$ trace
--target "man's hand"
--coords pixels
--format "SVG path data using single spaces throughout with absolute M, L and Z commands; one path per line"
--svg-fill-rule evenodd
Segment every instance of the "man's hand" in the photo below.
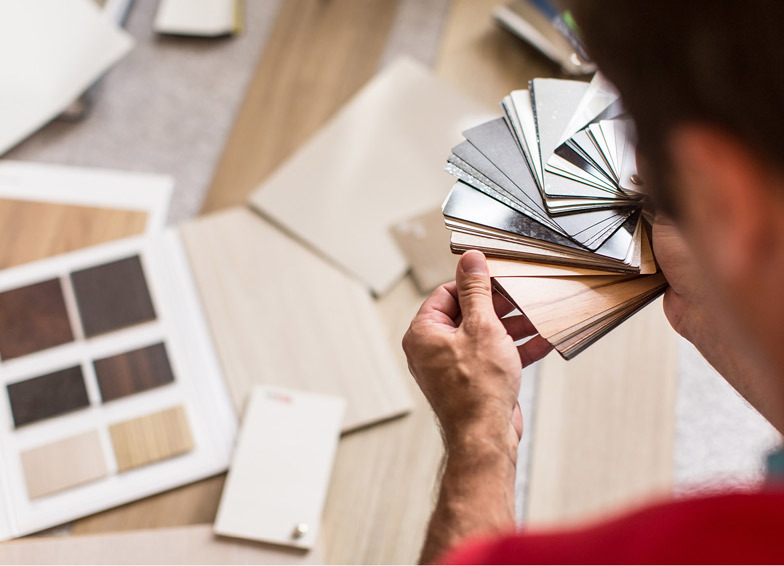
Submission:
M 514 528 L 514 485 L 517 448 L 522 432 L 522 418 L 517 401 L 523 367 L 545 356 L 552 348 L 537 332 L 524 315 L 501 318 L 514 309 L 501 295 L 493 295 L 485 258 L 479 251 L 464 253 L 457 268 L 456 281 L 440 287 L 425 301 L 402 341 L 411 372 L 433 408 L 442 428 L 446 447 L 447 461 L 437 508 L 433 516 L 422 557 L 423 561 L 432 561 L 451 544 L 463 537 L 491 530 Z M 528 336 L 535 336 L 517 348 L 513 342 Z

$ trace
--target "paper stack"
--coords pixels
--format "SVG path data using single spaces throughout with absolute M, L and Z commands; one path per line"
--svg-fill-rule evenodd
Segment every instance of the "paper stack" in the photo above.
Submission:
M 514 91 L 502 101 L 503 117 L 464 131 L 465 141 L 453 148 L 446 169 L 458 179 L 442 207 L 453 253 L 477 248 L 487 254 L 495 288 L 527 315 L 540 334 L 569 360 L 661 294 L 667 284 L 652 255 L 650 224 L 642 211 L 645 200 L 643 181 L 637 172 L 632 124 L 612 87 L 598 73 L 590 83 L 556 79 L 534 79 L 527 90 Z

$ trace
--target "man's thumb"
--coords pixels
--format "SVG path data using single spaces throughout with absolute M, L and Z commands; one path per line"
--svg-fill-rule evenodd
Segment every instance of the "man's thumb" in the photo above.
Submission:
M 473 317 L 486 312 L 493 312 L 491 283 L 487 268 L 485 257 L 480 251 L 471 250 L 464 253 L 459 262 L 456 275 L 458 298 L 461 311 L 464 319 Z

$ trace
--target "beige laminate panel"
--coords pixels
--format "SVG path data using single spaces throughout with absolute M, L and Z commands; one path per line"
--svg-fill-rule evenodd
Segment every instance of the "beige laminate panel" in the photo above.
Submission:
M 228 539 L 213 534 L 212 525 L 205 524 L 182 527 L 82 536 L 58 537 L 35 537 L 0 543 L 0 564 L 221 564 L 323 564 L 322 552 L 317 548 L 308 552 L 295 551 L 276 546 Z
M 451 147 L 460 142 L 462 131 L 493 116 L 482 106 L 438 80 L 419 64 L 407 59 L 400 59 L 372 80 L 319 132 L 252 194 L 250 200 L 253 206 L 365 283 L 375 294 L 382 295 L 405 274 L 408 264 L 389 232 L 392 225 L 440 205 L 448 191 L 449 181 L 442 168 Z
M 242 414 L 247 395 L 253 385 L 272 385 L 341 396 L 347 399 L 343 431 L 353 429 L 403 414 L 412 407 L 404 380 L 392 354 L 368 291 L 361 285 L 281 232 L 250 210 L 240 207 L 204 217 L 184 225 L 181 229 L 210 328 L 238 414 Z
M 528 525 L 538 527 L 594 518 L 668 493 L 672 484 L 677 341 L 662 312 L 660 299 L 569 362 L 551 354 L 542 364 L 540 372 L 527 515 Z

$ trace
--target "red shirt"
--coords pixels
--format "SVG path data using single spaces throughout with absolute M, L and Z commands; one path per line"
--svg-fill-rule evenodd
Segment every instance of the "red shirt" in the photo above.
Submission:
M 686 563 L 743 564 L 784 563 L 784 491 L 764 491 L 753 493 L 737 493 L 681 500 L 648 507 L 615 519 L 584 528 L 536 533 L 522 532 L 496 538 L 470 541 L 444 555 L 444 564 L 475 564 L 560 563 L 613 564 Z

